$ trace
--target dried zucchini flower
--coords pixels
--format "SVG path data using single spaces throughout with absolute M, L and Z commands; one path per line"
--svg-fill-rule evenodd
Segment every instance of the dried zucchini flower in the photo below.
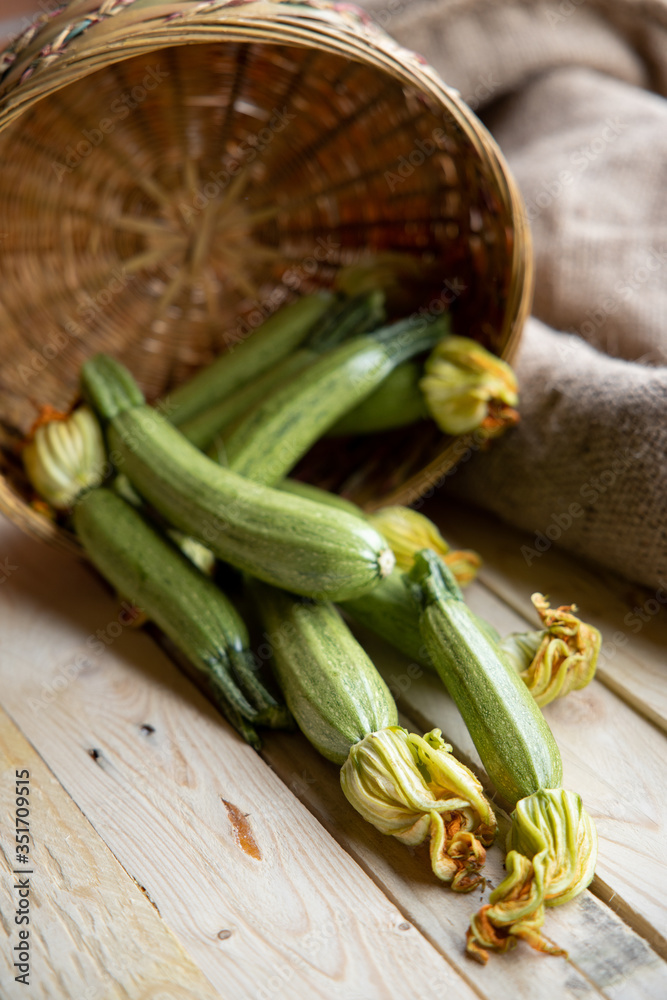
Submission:
M 69 415 L 57 414 L 51 410 L 46 423 L 41 417 L 34 428 L 32 439 L 23 449 L 23 462 L 31 484 L 44 500 L 57 510 L 66 510 L 72 507 L 79 494 L 100 484 L 107 470 L 106 449 L 99 425 L 91 410 L 86 406 L 82 406 Z
M 507 839 L 506 878 L 490 895 L 489 900 L 472 919 L 468 934 L 467 952 L 483 964 L 489 959 L 487 949 L 503 953 L 515 946 L 521 938 L 537 950 L 556 955 L 566 955 L 564 951 L 543 937 L 540 931 L 544 921 L 545 907 L 564 904 L 584 890 L 592 881 L 597 857 L 597 834 L 593 822 L 584 809 L 579 795 L 560 789 L 542 790 L 519 801 L 512 815 L 512 823 Z
M 476 776 L 453 756 L 450 746 L 444 742 L 438 728 L 420 738 L 398 726 L 391 726 L 369 735 L 351 748 L 349 756 L 341 770 L 341 784 L 346 797 L 358 812 L 384 834 L 392 835 L 407 845 L 417 846 L 430 837 L 430 855 L 433 872 L 456 891 L 469 891 L 484 880 L 479 872 L 486 858 L 485 847 L 493 841 L 496 825 L 495 817 Z
M 407 572 L 412 568 L 415 554 L 425 548 L 436 552 L 449 567 L 454 574 L 460 586 L 466 586 L 474 579 L 481 564 L 481 558 L 477 553 L 468 550 L 452 551 L 434 523 L 424 515 L 403 506 L 388 506 L 368 516 L 368 520 L 386 539 L 396 558 L 397 568 Z
M 434 349 L 425 365 L 425 375 L 420 382 L 428 410 L 438 427 L 447 434 L 459 435 L 479 429 L 485 438 L 496 436 L 519 420 L 516 410 L 518 399 L 516 376 L 509 365 L 469 338 L 452 336 L 443 339 Z
M 577 609 L 575 605 L 551 609 L 549 603 L 543 595 L 536 593 L 531 598 L 545 628 L 532 632 L 510 634 L 501 641 L 500 645 L 518 671 L 540 707 L 575 690 L 583 689 L 594 677 L 602 636 L 597 629 L 581 621 L 574 613 Z

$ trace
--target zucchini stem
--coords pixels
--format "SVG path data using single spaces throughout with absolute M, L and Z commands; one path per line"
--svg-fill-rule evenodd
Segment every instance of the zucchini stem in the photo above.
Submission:
M 235 608 L 211 580 L 197 569 L 176 546 L 150 524 L 142 513 L 111 490 L 100 487 L 87 494 L 75 507 L 74 527 L 91 561 L 108 581 L 163 631 L 192 664 L 208 678 L 214 695 L 231 723 L 245 735 L 255 733 L 250 742 L 259 745 L 254 726 L 260 724 L 284 726 L 289 722 L 289 714 L 262 685 L 252 669 L 247 629 Z M 243 718 L 250 726 L 240 724 Z

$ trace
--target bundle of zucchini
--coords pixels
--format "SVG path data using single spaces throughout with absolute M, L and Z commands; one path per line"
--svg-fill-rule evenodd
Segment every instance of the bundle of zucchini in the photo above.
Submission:
M 258 728 L 297 725 L 324 756 L 340 765 L 342 791 L 357 811 L 381 831 L 413 846 L 428 840 L 432 870 L 457 892 L 476 886 L 497 822 L 478 778 L 454 757 L 438 728 L 421 737 L 398 726 L 396 705 L 386 685 L 332 603 L 441 676 L 467 722 L 491 783 L 515 809 L 508 843 L 507 878 L 473 920 L 468 934 L 470 954 L 484 961 L 488 949 L 505 950 L 522 937 L 539 949 L 559 953 L 539 934 L 546 906 L 566 901 L 589 884 L 595 861 L 595 831 L 577 796 L 560 789 L 561 757 L 539 707 L 591 681 L 600 637 L 567 607 L 551 610 L 541 594 L 533 597 L 544 628 L 504 639 L 465 606 L 460 589 L 475 577 L 481 561 L 476 552 L 452 551 L 430 520 L 399 506 L 367 515 L 349 501 L 286 477 L 311 446 L 326 435 L 367 434 L 431 418 L 447 433 L 493 436 L 516 421 L 516 382 L 511 368 L 478 345 L 450 333 L 448 317 L 414 316 L 386 325 L 382 293 L 365 290 L 349 298 L 323 294 L 306 297 L 282 309 L 253 334 L 154 408 L 147 405 L 132 375 L 115 360 L 102 354 L 85 363 L 80 379 L 86 406 L 42 420 L 25 452 L 25 466 L 41 498 L 65 513 L 99 572 L 165 632 L 207 678 L 214 696 L 231 724 L 254 746 L 259 746 Z M 269 635 L 282 634 L 272 647 L 275 671 L 286 707 L 259 676 L 246 627 L 231 600 L 196 566 L 216 559 L 238 571 Z
M 422 738 L 399 727 L 395 702 L 382 678 L 331 604 L 304 601 L 254 580 L 250 586 L 267 635 L 272 643 L 275 669 L 289 707 L 303 733 L 324 757 L 342 766 L 341 783 L 344 794 L 357 811 L 383 833 L 392 835 L 413 847 L 429 839 L 431 864 L 434 874 L 457 891 L 469 891 L 482 881 L 479 872 L 496 829 L 495 816 L 476 776 L 454 757 L 437 729 Z

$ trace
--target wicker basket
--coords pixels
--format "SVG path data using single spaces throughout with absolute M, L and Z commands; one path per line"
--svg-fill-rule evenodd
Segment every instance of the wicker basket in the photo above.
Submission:
M 473 336 L 504 357 L 511 356 L 530 305 L 532 279 L 529 237 L 518 193 L 496 145 L 471 111 L 421 58 L 400 47 L 354 6 L 312 0 L 300 4 L 246 0 L 75 0 L 40 20 L 0 56 L 0 246 L 2 282 L 0 314 L 0 445 L 5 476 L 0 483 L 0 508 L 31 535 L 75 549 L 75 540 L 31 505 L 18 451 L 42 404 L 66 410 L 75 399 L 81 361 L 99 350 L 112 352 L 133 370 L 150 400 L 163 395 L 294 295 L 332 284 L 340 266 L 379 257 L 403 274 L 396 312 L 451 306 L 457 331 Z M 309 459 L 309 474 L 371 506 L 415 498 L 453 465 L 462 447 L 427 425 L 373 439 L 316 449 Z

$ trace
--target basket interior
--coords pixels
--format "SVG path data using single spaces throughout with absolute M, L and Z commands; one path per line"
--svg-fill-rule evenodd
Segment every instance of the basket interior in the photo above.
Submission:
M 100 349 L 126 362 L 153 401 L 252 330 L 285 300 L 332 283 L 341 265 L 388 254 L 404 274 L 393 309 L 404 314 L 418 307 L 451 308 L 456 328 L 501 353 L 509 334 L 506 312 L 512 269 L 513 225 L 496 177 L 452 115 L 381 70 L 323 50 L 259 43 L 224 42 L 172 47 L 118 63 L 44 98 L 0 135 L 0 440 L 14 489 L 30 497 L 15 454 L 43 404 L 66 410 L 77 397 L 78 370 L 83 360 Z M 425 424 L 422 432 L 387 436 L 385 444 L 395 457 L 391 478 L 409 478 L 442 451 L 444 438 Z M 391 487 L 386 475 L 359 475 L 372 453 L 359 444 L 335 448 L 336 483 L 373 500 Z

